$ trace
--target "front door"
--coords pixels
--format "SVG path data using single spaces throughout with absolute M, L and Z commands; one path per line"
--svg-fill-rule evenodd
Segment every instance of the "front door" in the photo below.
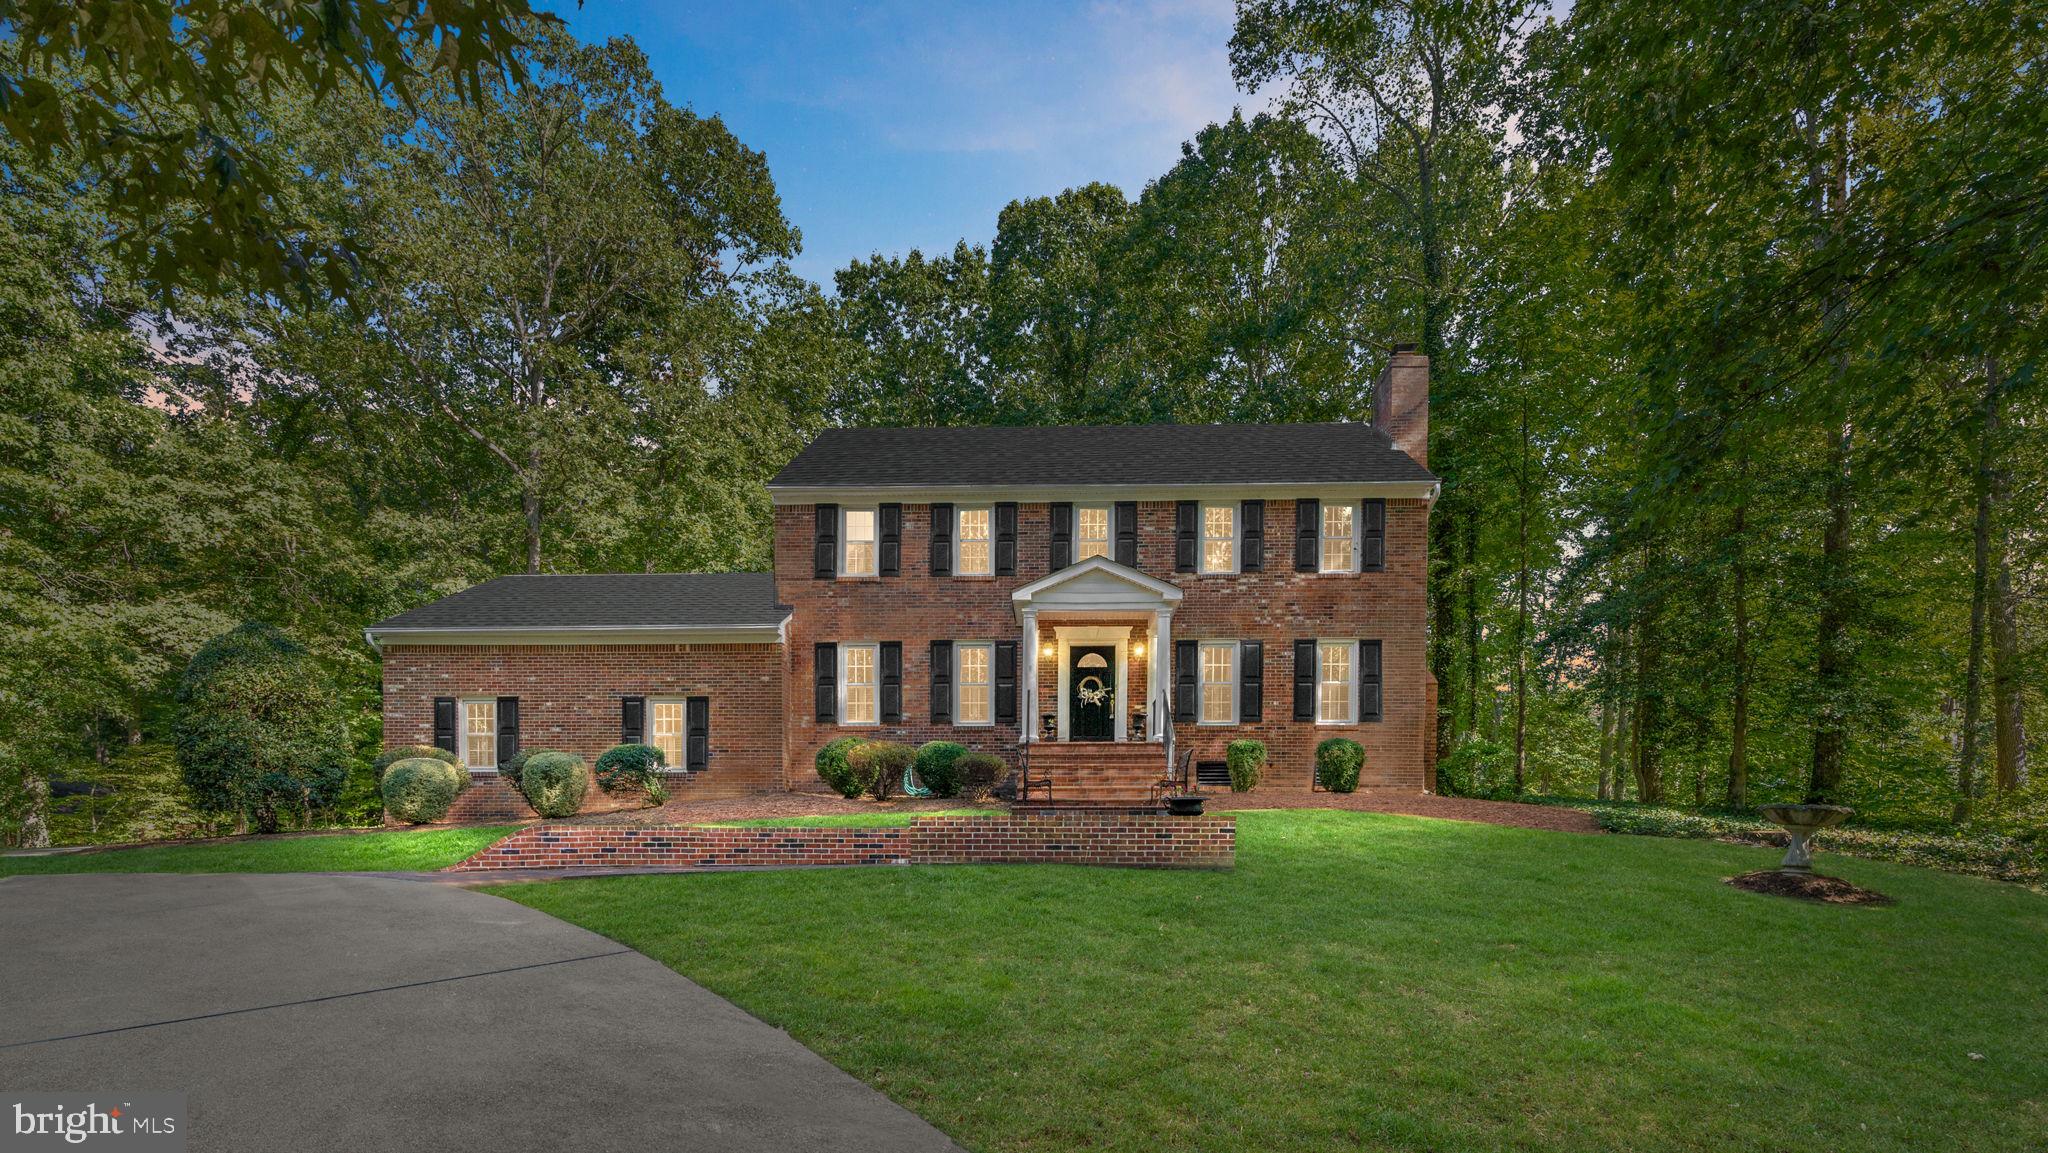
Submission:
M 1075 646 L 1070 651 L 1069 686 L 1069 739 L 1080 741 L 1106 741 L 1114 739 L 1116 696 L 1116 647 L 1112 646 Z

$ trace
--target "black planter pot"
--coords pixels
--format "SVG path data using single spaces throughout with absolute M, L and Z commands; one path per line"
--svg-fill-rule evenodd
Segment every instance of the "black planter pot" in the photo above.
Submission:
M 1199 795 L 1168 795 L 1166 799 L 1170 815 L 1195 816 L 1203 814 L 1205 798 Z

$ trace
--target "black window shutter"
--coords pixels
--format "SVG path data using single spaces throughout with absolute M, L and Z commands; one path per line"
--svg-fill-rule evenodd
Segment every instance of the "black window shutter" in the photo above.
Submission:
M 1244 722 L 1261 721 L 1263 717 L 1263 644 L 1257 640 L 1241 640 L 1239 646 L 1239 721 Z
M 952 684 L 952 641 L 936 640 L 930 644 L 931 684 L 931 718 L 933 724 L 950 724 L 952 720 L 953 689 Z
M 1294 719 L 1298 721 L 1313 721 L 1317 719 L 1317 642 L 1312 639 L 1297 639 L 1294 643 L 1293 691 L 1294 703 Z
M 1386 508 L 1385 499 L 1365 499 L 1361 505 L 1359 526 L 1361 571 L 1383 571 L 1385 558 Z
M 993 519 L 994 549 L 993 565 L 995 575 L 1004 576 L 1016 574 L 1018 506 L 1015 502 L 999 502 L 994 505 Z
M 434 701 L 434 745 L 452 754 L 459 754 L 457 727 L 457 703 L 454 697 L 436 697 Z
M 709 725 L 709 698 L 705 696 L 689 697 L 686 703 L 685 769 L 694 772 L 702 771 L 708 767 L 709 749 L 708 729 Z
M 1242 501 L 1241 506 L 1241 530 L 1242 550 L 1240 571 L 1261 571 L 1263 567 L 1264 541 L 1264 501 L 1259 499 Z
M 829 723 L 836 719 L 837 665 L 836 643 L 816 643 L 814 653 L 815 701 L 816 720 L 821 723 Z
M 934 576 L 951 576 L 954 520 L 954 506 L 949 503 L 931 505 L 930 573 Z
M 1074 516 L 1073 506 L 1070 502 L 1055 502 L 1050 505 L 1049 571 L 1058 571 L 1072 564 Z
M 620 743 L 625 744 L 645 744 L 645 698 L 641 696 L 627 696 L 621 698 L 621 730 Z
M 878 576 L 891 577 L 900 575 L 901 547 L 902 506 L 898 503 L 883 503 L 878 508 Z
M 1018 686 L 1018 643 L 1014 641 L 999 641 L 994 644 L 994 672 L 995 722 L 1005 724 L 1015 724 L 1018 720 L 1019 699 Z
M 1320 502 L 1316 499 L 1302 499 L 1296 501 L 1295 567 L 1297 571 L 1315 572 L 1319 567 Z
M 498 763 L 502 765 L 518 753 L 520 728 L 519 715 L 519 699 L 515 696 L 497 697 L 497 749 Z
M 1174 679 L 1174 719 L 1178 722 L 1192 722 L 1196 720 L 1198 644 L 1194 640 L 1175 640 Z
M 1138 567 L 1138 506 L 1136 501 L 1120 501 L 1115 504 L 1114 521 L 1115 546 L 1114 553 L 1116 563 L 1133 568 Z
M 881 721 L 885 723 L 900 723 L 903 718 L 902 683 L 902 646 L 900 642 L 881 642 L 879 646 L 880 682 L 880 703 Z
M 1358 721 L 1363 722 L 1378 722 L 1382 720 L 1383 692 L 1381 640 L 1362 640 L 1358 642 L 1358 667 L 1356 671 L 1359 700 Z
M 1179 501 L 1176 512 L 1175 572 L 1196 572 L 1199 503 L 1194 501 Z
M 838 505 L 821 503 L 815 506 L 814 574 L 815 579 L 831 579 L 836 575 L 838 540 Z

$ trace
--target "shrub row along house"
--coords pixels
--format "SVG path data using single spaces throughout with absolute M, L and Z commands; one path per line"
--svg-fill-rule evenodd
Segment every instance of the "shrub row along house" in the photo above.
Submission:
M 1375 424 L 839 429 L 823 432 L 768 484 L 775 508 L 774 573 L 505 576 L 373 625 L 365 635 L 382 653 L 386 745 L 435 744 L 454 753 L 482 783 L 523 744 L 593 755 L 617 741 L 662 748 L 676 790 L 699 795 L 818 787 L 812 759 L 823 744 L 845 735 L 957 741 L 1052 777 L 1058 800 L 1136 801 L 1171 764 L 1219 768 L 1230 739 L 1259 738 L 1272 751 L 1265 789 L 1308 790 L 1318 741 L 1345 735 L 1366 749 L 1363 785 L 1431 788 L 1435 686 L 1425 667 L 1427 520 L 1440 483 L 1426 468 L 1428 360 L 1398 349 L 1376 384 Z M 469 791 L 457 816 L 482 817 L 517 804 L 509 789 Z

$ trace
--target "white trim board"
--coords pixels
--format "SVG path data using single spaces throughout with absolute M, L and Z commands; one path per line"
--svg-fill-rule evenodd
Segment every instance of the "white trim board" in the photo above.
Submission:
M 609 626 L 593 627 L 474 628 L 470 629 L 427 628 L 364 629 L 364 638 L 372 647 L 380 650 L 388 645 L 617 645 L 640 644 L 779 644 L 783 639 L 784 621 L 772 624 L 719 627 L 655 628 Z
M 775 506 L 854 502 L 862 505 L 884 502 L 919 504 L 938 502 L 982 505 L 997 501 L 1099 503 L 1127 500 L 1142 501 L 1276 499 L 1313 498 L 1330 502 L 1370 498 L 1436 500 L 1441 488 L 1440 480 L 1389 482 L 1364 482 L 1336 485 L 1310 485 L 1286 483 L 1107 485 L 1023 485 L 973 486 L 954 485 L 802 486 L 767 486 Z

